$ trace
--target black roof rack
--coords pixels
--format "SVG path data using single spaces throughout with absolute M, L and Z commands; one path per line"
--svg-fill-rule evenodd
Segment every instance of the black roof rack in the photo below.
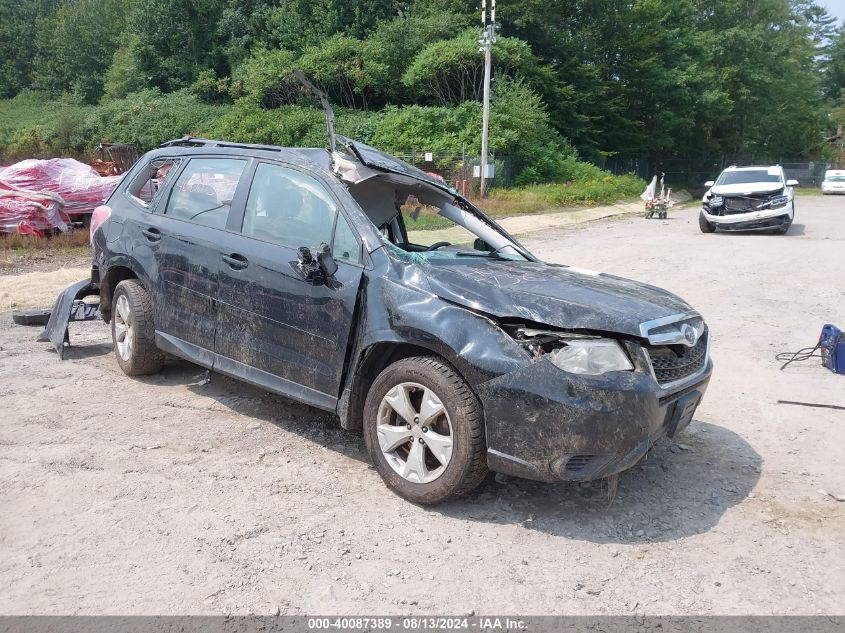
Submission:
M 285 150 L 285 148 L 272 145 L 237 143 L 186 136 L 179 139 L 170 140 L 162 144 L 158 147 L 163 148 L 177 146 L 188 146 L 234 148 L 273 151 L 279 152 Z

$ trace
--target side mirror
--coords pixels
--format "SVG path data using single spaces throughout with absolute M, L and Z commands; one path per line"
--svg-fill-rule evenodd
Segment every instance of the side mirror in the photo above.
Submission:
M 714 186 L 715 182 L 711 180 L 709 180 L 704 183 L 704 186 L 708 188 Z
M 303 278 L 309 281 L 316 281 L 320 279 L 322 275 L 321 267 L 319 261 L 314 258 L 308 247 L 299 247 L 297 255 L 297 261 L 293 267 L 298 271 Z M 292 266 L 295 263 L 291 262 Z
M 786 181 L 786 185 L 789 187 L 794 187 L 799 186 L 799 181 L 794 179 L 790 179 Z
M 334 259 L 330 248 L 327 243 L 322 243 L 320 247 L 320 251 L 317 256 L 319 267 L 326 279 L 333 277 L 338 269 L 338 264 Z

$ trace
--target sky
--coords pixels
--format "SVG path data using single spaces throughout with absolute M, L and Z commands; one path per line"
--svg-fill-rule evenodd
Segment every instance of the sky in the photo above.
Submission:
M 823 0 L 819 3 L 827 7 L 831 15 L 837 18 L 840 23 L 845 19 L 845 0 Z

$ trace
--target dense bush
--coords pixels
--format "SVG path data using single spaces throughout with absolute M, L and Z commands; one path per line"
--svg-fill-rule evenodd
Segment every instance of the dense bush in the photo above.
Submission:
M 93 109 L 70 99 L 56 101 L 39 92 L 26 91 L 9 100 L 0 101 L 0 161 L 8 162 L 18 159 L 76 153 L 86 144 L 81 134 L 81 128 L 86 116 Z
M 163 95 L 157 88 L 133 93 L 121 99 L 106 100 L 98 106 L 86 106 L 72 100 L 52 101 L 40 93 L 26 92 L 0 104 L 0 160 L 66 155 L 89 157 L 99 142 L 135 143 L 143 152 L 171 139 L 191 135 L 245 142 L 289 146 L 326 147 L 325 115 L 320 108 L 301 105 L 283 105 L 273 108 L 264 108 L 272 75 L 256 72 L 245 75 L 244 88 L 250 94 L 228 105 L 206 103 L 211 97 L 227 87 L 220 85 L 221 80 L 206 72 L 189 88 Z M 510 158 L 517 186 L 548 182 L 567 183 L 516 190 L 522 201 L 536 199 L 533 207 L 608 202 L 640 193 L 642 182 L 632 178 L 616 178 L 589 164 L 579 161 L 573 148 L 548 125 L 548 117 L 539 96 L 521 80 L 503 80 L 497 84 L 490 135 L 491 146 Z M 341 108 L 336 109 L 336 132 L 389 151 L 433 151 L 437 157 L 460 153 L 470 156 L 479 154 L 481 105 L 471 101 L 454 106 L 390 106 L 378 112 Z M 509 193 L 502 192 L 500 196 L 507 201 Z
M 226 106 L 207 105 L 185 90 L 164 94 L 155 89 L 150 89 L 132 94 L 123 99 L 109 101 L 92 110 L 86 118 L 81 134 L 93 146 L 100 142 L 110 142 L 133 143 L 143 150 L 152 148 L 167 140 L 187 135 L 206 135 L 215 120 L 227 110 Z

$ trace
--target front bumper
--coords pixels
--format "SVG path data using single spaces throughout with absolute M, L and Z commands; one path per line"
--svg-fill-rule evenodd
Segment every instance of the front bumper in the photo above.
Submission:
M 742 213 L 735 213 L 723 215 L 712 215 L 706 206 L 702 207 L 702 214 L 708 222 L 724 230 L 761 230 L 777 228 L 790 223 L 794 216 L 794 204 L 791 200 L 787 205 L 776 209 L 767 209 L 759 211 L 753 211 Z
M 494 471 L 539 481 L 592 480 L 615 474 L 634 466 L 660 437 L 673 435 L 688 424 L 709 383 L 713 363 L 708 358 L 702 370 L 668 390 L 661 387 L 650 373 L 641 367 L 632 372 L 615 372 L 595 377 L 579 376 L 563 372 L 545 358 L 521 369 L 479 385 L 477 390 L 485 411 L 487 428 L 488 466 Z

